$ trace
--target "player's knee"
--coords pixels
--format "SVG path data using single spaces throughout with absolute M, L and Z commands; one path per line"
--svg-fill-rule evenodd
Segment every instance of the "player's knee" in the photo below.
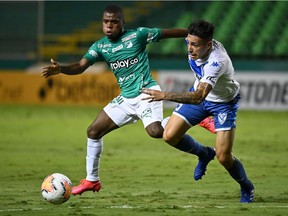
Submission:
M 152 138 L 162 138 L 163 134 L 163 129 L 159 128 L 154 128 L 156 129 L 149 130 L 148 133 Z
M 170 145 L 175 146 L 177 143 L 178 145 L 178 141 L 174 139 L 176 138 L 175 137 L 165 130 L 164 131 L 163 136 L 163 140 Z
M 226 154 L 221 152 L 217 152 L 217 149 L 216 152 L 216 156 L 221 165 L 224 166 L 227 170 L 230 166 L 231 168 L 231 161 L 233 161 L 232 155 L 230 154 Z
M 170 144 L 172 139 L 171 140 L 172 136 L 171 138 L 167 133 L 163 133 L 163 139 L 166 143 Z
M 146 130 L 150 137 L 151 136 L 153 138 L 162 138 L 164 129 L 163 128 L 160 123 L 159 121 L 159 123 L 155 124 L 157 123 L 150 124 L 150 125 L 146 127 Z
M 89 137 L 91 139 L 100 139 L 101 137 L 97 130 L 91 125 L 87 128 L 87 137 Z

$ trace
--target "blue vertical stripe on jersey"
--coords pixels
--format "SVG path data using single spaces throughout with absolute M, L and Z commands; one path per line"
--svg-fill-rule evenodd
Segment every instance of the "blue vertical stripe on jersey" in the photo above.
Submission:
M 193 60 L 189 58 L 188 59 L 188 60 L 190 67 L 197 75 L 201 77 L 203 76 L 202 71 L 202 65 L 198 66 L 197 65 L 194 60 Z

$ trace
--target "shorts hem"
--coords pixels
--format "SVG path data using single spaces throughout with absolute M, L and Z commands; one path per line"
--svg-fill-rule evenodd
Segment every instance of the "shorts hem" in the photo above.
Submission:
M 173 114 L 176 115 L 182 119 L 191 127 L 193 126 L 185 117 L 178 113 L 174 111 Z

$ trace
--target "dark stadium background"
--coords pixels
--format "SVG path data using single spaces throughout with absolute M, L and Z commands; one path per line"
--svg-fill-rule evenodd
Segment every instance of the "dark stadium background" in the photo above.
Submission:
M 67 60 L 71 61 L 78 60 L 93 42 L 102 36 L 101 22 L 102 12 L 105 6 L 109 4 L 118 4 L 124 8 L 127 28 L 133 28 L 138 26 L 157 27 L 165 28 L 176 27 L 186 28 L 193 19 L 203 18 L 214 23 L 217 27 L 215 38 L 222 42 L 234 60 L 236 69 L 271 69 L 280 70 L 287 69 L 288 45 L 288 14 L 286 10 L 288 6 L 288 2 L 284 1 L 176 1 L 115 1 L 30 1 L 26 2 L 8 1 L 0 1 L 0 68 L 17 68 L 24 69 L 32 64 L 49 59 L 53 56 L 60 61 Z M 155 49 L 154 47 L 148 48 L 153 68 L 175 67 L 180 68 L 184 66 L 178 62 L 186 62 L 185 47 L 182 40 L 169 40 Z
M 243 102 L 247 101 L 251 104 L 244 104 L 241 108 L 272 109 L 274 108 L 288 110 L 288 16 L 287 10 L 288 6 L 288 1 L 0 1 L 0 74 L 14 72 L 40 72 L 41 66 L 49 64 L 51 58 L 62 63 L 78 61 L 85 53 L 92 43 L 103 36 L 101 19 L 104 8 L 110 4 L 117 4 L 124 8 L 126 28 L 133 28 L 141 26 L 167 28 L 186 28 L 193 20 L 201 18 L 214 23 L 216 27 L 215 38 L 223 43 L 233 61 L 235 69 L 242 83 Z M 168 39 L 156 44 L 147 45 L 147 49 L 149 53 L 151 70 L 157 72 L 161 86 L 172 79 L 174 87 L 167 90 L 173 90 L 176 85 L 186 86 L 192 84 L 184 82 L 192 76 L 171 78 L 173 72 L 184 71 L 189 72 L 186 49 L 183 39 Z M 0 80 L 0 101 L 10 96 L 9 92 L 15 91 L 12 86 L 5 87 L 4 83 L 8 82 L 6 77 Z M 106 64 L 96 64 L 92 72 L 108 71 Z

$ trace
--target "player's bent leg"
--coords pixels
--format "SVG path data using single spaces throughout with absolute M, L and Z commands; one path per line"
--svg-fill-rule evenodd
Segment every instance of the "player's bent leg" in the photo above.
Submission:
M 91 181 L 84 179 L 81 180 L 79 185 L 72 188 L 72 194 L 75 195 L 81 195 L 83 192 L 88 191 L 98 192 L 101 188 L 102 186 L 100 180 L 96 181 Z
M 196 181 L 202 179 L 203 175 L 204 176 L 207 169 L 207 164 L 208 166 L 209 162 L 213 160 L 216 154 L 215 151 L 215 149 L 211 147 L 206 147 L 207 151 L 207 153 L 206 157 L 199 157 L 199 160 L 197 166 L 195 167 L 194 174 L 194 178 Z
M 86 179 L 81 179 L 80 184 L 72 188 L 72 194 L 76 195 L 81 194 L 86 191 L 96 191 L 98 192 L 101 188 L 101 184 L 100 179 L 98 173 L 99 169 L 100 159 L 103 147 L 103 143 L 102 136 L 103 136 L 113 130 L 119 128 L 110 118 L 104 111 L 101 111 L 97 117 L 89 127 L 88 126 L 87 133 L 88 138 L 87 140 L 87 144 L 86 167 L 86 175 L 87 173 Z
M 240 186 L 241 197 L 240 200 L 241 203 L 249 203 L 254 202 L 254 187 L 253 183 L 249 180 L 247 176 L 244 168 L 241 162 L 236 158 L 235 157 L 233 165 L 228 169 L 228 171 L 230 175 Z
M 106 134 L 114 130 L 119 128 L 120 127 L 116 124 L 114 122 L 104 110 L 102 110 L 97 117 L 88 128 L 87 131 L 87 137 L 91 138 L 92 139 L 100 139 Z
M 103 147 L 103 143 L 102 139 L 96 140 L 88 138 L 87 141 L 87 145 L 86 166 L 86 179 L 81 180 L 79 185 L 72 188 L 72 194 L 77 195 L 77 194 L 81 194 L 86 191 L 97 191 L 97 192 L 101 189 L 101 185 L 99 175 L 98 176 L 100 162 L 100 158 L 102 151 Z
M 153 138 L 162 138 L 163 136 L 163 132 L 164 130 L 162 126 L 160 121 L 155 121 L 157 122 L 154 122 L 148 125 L 146 128 L 147 133 Z
M 254 202 L 254 186 L 247 176 L 244 168 L 241 162 L 236 158 L 232 155 L 233 138 L 234 138 L 235 129 L 231 129 L 230 131 L 221 131 L 217 133 L 216 150 L 216 152 L 217 158 L 222 165 L 223 165 L 230 175 L 240 186 L 241 197 L 240 200 L 241 203 L 249 203 Z
M 198 126 L 202 127 L 207 130 L 210 131 L 210 132 L 215 134 L 216 132 L 214 122 L 214 118 L 212 117 L 208 117 L 206 118 L 199 123 Z
M 166 142 L 178 149 L 185 152 L 192 154 L 197 155 L 199 159 L 199 161 L 194 171 L 194 179 L 197 180 L 201 179 L 203 175 L 205 175 L 206 170 L 209 162 L 214 159 L 215 155 L 215 151 L 214 149 L 210 147 L 206 147 L 202 145 L 195 140 L 189 135 L 185 134 L 190 127 L 190 126 L 184 119 L 177 115 L 172 115 L 166 127 L 165 128 L 163 138 Z
M 166 117 L 163 121 L 163 123 L 166 118 L 168 120 L 165 125 L 165 128 L 163 134 L 163 138 L 165 142 L 172 146 L 176 147 L 177 144 L 182 140 L 185 133 L 189 130 L 191 126 L 186 123 L 182 118 L 176 115 L 172 114 L 169 119 L 167 118 Z

